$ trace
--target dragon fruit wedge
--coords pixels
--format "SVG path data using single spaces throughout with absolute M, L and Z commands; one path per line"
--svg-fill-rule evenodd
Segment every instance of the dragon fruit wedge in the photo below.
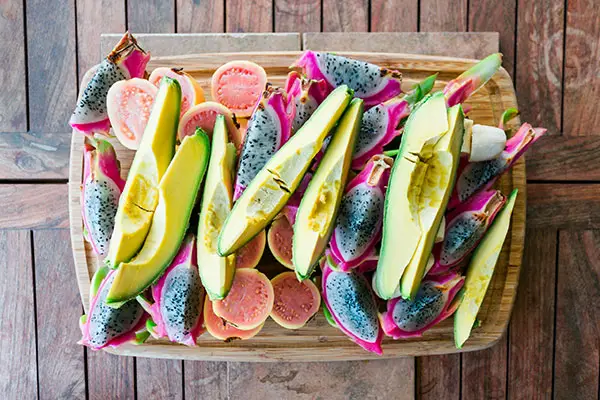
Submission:
M 268 84 L 249 121 L 243 144 L 241 149 L 233 199 L 237 200 L 251 181 L 273 155 L 291 136 L 292 124 L 295 113 L 295 103 L 287 101 L 286 93 L 280 89 Z
M 450 273 L 434 277 L 425 277 L 414 300 L 406 300 L 401 297 L 390 299 L 387 303 L 387 310 L 380 315 L 381 325 L 386 335 L 395 339 L 415 337 L 422 336 L 424 332 L 453 314 L 459 304 L 459 301 L 453 301 L 464 282 L 464 277 L 454 273 Z
M 330 90 L 344 84 L 354 90 L 354 96 L 364 99 L 365 109 L 396 97 L 402 92 L 401 88 L 402 74 L 398 71 L 386 69 L 373 64 L 348 58 L 330 53 L 307 50 L 302 55 L 291 67 L 296 68 L 301 68 L 306 76 L 310 79 L 318 80 L 323 79 L 330 86 Z
M 297 71 L 291 71 L 288 76 L 285 87 L 288 97 L 288 101 L 294 101 L 296 109 L 295 116 L 293 120 L 292 127 L 293 132 L 297 131 L 310 117 L 319 105 L 320 105 L 330 92 L 330 88 L 325 80 L 316 80 L 303 78 Z
M 461 204 L 446 215 L 447 222 L 443 241 L 435 245 L 433 252 L 435 262 L 428 274 L 432 275 L 438 275 L 446 272 L 463 261 L 476 247 L 493 221 L 496 215 L 506 202 L 506 198 L 499 190 L 484 190 L 474 195 L 466 202 Z
M 119 308 L 114 308 L 106 305 L 105 300 L 115 276 L 116 271 L 103 266 L 97 270 L 92 279 L 90 291 L 90 303 L 89 314 L 81 316 L 80 325 L 83 337 L 79 343 L 89 347 L 93 350 L 98 350 L 108 346 L 115 347 L 127 342 L 133 341 L 137 343 L 142 343 L 148 338 L 149 334 L 145 329 L 147 316 L 138 302 L 134 301 L 127 302 Z
M 504 150 L 497 158 L 486 161 L 469 163 L 465 157 L 461 158 L 457 173 L 457 180 L 451 197 L 448 204 L 448 209 L 453 209 L 479 191 L 490 188 L 500 176 L 510 168 L 524 153 L 533 143 L 546 133 L 546 129 L 542 128 L 533 128 L 529 123 L 524 123 L 518 130 L 513 137 L 506 142 L 506 146 Z
M 106 101 L 108 90 L 115 82 L 132 78 L 143 78 L 146 66 L 150 58 L 150 54 L 145 52 L 137 43 L 135 39 L 128 31 L 111 52 L 97 67 L 91 79 L 81 94 L 69 122 L 74 129 L 88 135 L 96 133 L 108 134 L 110 127 L 110 123 L 108 118 Z
M 106 254 L 114 226 L 114 221 L 118 206 L 119 199 L 126 182 L 120 177 L 120 165 L 114 149 L 110 143 L 104 140 L 91 140 L 96 146 L 86 142 L 84 150 L 84 172 L 81 197 L 83 222 L 85 227 L 84 232 L 86 239 L 92 246 L 95 253 L 101 256 Z
M 374 253 L 374 248 L 381 237 L 385 193 L 390 174 L 390 169 L 393 162 L 391 158 L 381 155 L 377 155 L 371 158 L 363 170 L 349 182 L 345 189 L 338 214 L 335 227 L 329 244 L 332 256 L 335 262 L 342 271 L 348 271 L 357 266 Z
M 175 258 L 158 281 L 153 285 L 151 290 L 154 304 L 140 295 L 137 300 L 151 316 L 146 325 L 153 337 L 158 338 L 167 337 L 170 341 L 195 347 L 197 337 L 203 333 L 203 316 L 202 312 L 205 295 L 201 282 L 196 261 L 196 249 L 194 235 L 188 234 L 184 240 Z
M 321 262 L 323 272 L 322 283 L 322 297 L 330 313 L 338 327 L 355 342 L 368 351 L 381 355 L 382 351 L 381 345 L 383 334 L 378 318 L 378 310 L 376 300 L 369 284 L 363 275 L 353 271 L 349 273 L 333 270 L 327 262 Z
M 450 81 L 443 90 L 447 103 L 448 107 L 464 103 L 468 97 L 485 85 L 492 77 L 500 67 L 502 62 L 502 53 L 496 53 L 490 55 L 479 62 L 456 78 Z

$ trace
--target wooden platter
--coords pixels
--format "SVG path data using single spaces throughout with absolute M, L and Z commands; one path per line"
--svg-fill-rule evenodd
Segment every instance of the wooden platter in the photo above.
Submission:
M 304 328 L 297 330 L 285 330 L 269 319 L 258 336 L 246 341 L 220 342 L 206 333 L 199 338 L 199 345 L 193 348 L 172 344 L 166 341 L 151 340 L 141 346 L 126 345 L 108 351 L 115 354 L 147 357 L 223 361 L 316 361 L 355 360 L 453 353 L 458 351 L 453 344 L 452 317 L 425 333 L 423 337 L 397 341 L 385 339 L 383 343 L 384 356 L 378 356 L 367 352 L 352 342 L 340 331 L 328 325 L 322 314 L 318 313 Z M 507 328 L 516 293 L 522 259 L 525 224 L 526 185 L 524 160 L 522 159 L 498 182 L 498 187 L 507 195 L 515 186 L 519 192 L 510 230 L 489 289 L 478 317 L 482 320 L 482 326 L 476 329 L 461 351 L 471 351 L 490 347 L 499 340 Z M 215 69 L 229 60 L 244 59 L 256 62 L 263 66 L 273 84 L 282 86 L 288 71 L 288 67 L 301 53 L 297 51 L 290 52 L 228 53 L 159 57 L 151 60 L 147 70 L 162 66 L 182 67 L 197 79 L 210 98 L 210 78 Z M 90 278 L 100 263 L 83 237 L 80 198 L 80 185 L 83 167 L 83 136 L 75 133 L 72 138 L 69 183 L 69 204 L 71 237 L 78 283 L 84 307 L 88 311 Z M 403 86 L 406 91 L 417 81 L 435 72 L 439 73 L 435 90 L 439 90 L 449 81 L 473 65 L 475 60 L 443 57 L 386 53 L 339 52 L 345 55 L 402 71 L 404 78 Z M 510 107 L 517 107 L 513 84 L 507 72 L 502 68 L 481 90 L 472 96 L 468 103 L 473 108 L 468 115 L 479 124 L 497 125 L 503 111 Z M 123 169 L 123 176 L 127 175 L 134 153 L 124 148 L 115 140 L 111 140 L 115 147 Z M 258 268 L 271 275 L 283 269 L 266 252 Z

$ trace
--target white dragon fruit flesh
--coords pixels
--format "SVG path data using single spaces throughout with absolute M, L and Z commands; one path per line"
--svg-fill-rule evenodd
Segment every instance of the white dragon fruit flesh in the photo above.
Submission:
M 296 110 L 292 125 L 292 131 L 296 132 L 310 117 L 327 96 L 330 92 L 330 88 L 324 80 L 316 80 L 303 78 L 297 71 L 291 71 L 288 76 L 285 86 L 289 102 L 294 101 Z

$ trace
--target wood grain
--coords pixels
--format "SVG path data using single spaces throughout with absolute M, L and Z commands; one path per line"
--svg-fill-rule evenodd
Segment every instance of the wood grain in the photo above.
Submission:
M 519 288 L 510 326 L 509 355 L 509 376 L 507 396 L 512 399 L 539 400 L 551 398 L 553 379 L 554 315 L 555 300 L 557 232 L 553 229 L 527 229 L 526 236 L 524 258 Z
M 461 32 L 467 31 L 467 0 L 421 0 L 420 5 L 420 31 Z
M 175 33 L 175 0 L 137 0 L 126 2 L 127 6 L 127 29 L 133 32 L 156 33 Z
M 321 29 L 321 0 L 274 0 L 275 14 L 275 32 L 319 32 Z
M 421 400 L 438 400 L 443 399 L 452 400 L 456 400 L 460 399 L 460 385 L 461 381 L 460 370 L 460 366 L 461 358 L 459 354 L 451 354 L 447 355 L 418 357 L 416 370 L 417 382 L 416 388 L 417 392 L 417 397 Z
M 0 229 L 36 229 L 59 228 L 68 228 L 67 184 L 49 184 L 45 185 L 21 184 L 8 184 L 6 185 L 0 185 L 0 203 L 2 206 L 2 211 L 0 214 Z M 40 207 L 40 202 L 43 198 L 44 205 Z
M 369 20 L 368 16 L 369 0 L 347 0 L 343 1 L 331 0 L 322 0 L 323 4 L 323 32 L 365 32 L 369 31 Z M 352 49 L 356 51 L 357 49 Z
M 501 7 L 495 0 L 469 0 L 468 31 L 474 31 L 499 32 L 500 38 L 500 50 L 503 54 L 503 67 L 514 77 L 515 49 L 516 9 L 516 0 L 503 0 Z
M 90 400 L 125 399 L 135 399 L 135 359 L 131 357 L 121 357 L 102 351 L 94 351 L 87 349 L 87 382 L 89 397 Z
M 600 96 L 600 76 L 598 72 L 600 68 L 600 18 L 598 14 L 598 2 L 584 0 L 567 1 L 566 41 L 565 46 L 564 106 L 563 113 L 564 123 L 563 130 L 566 136 L 579 136 L 600 135 L 600 117 L 597 106 L 597 100 Z M 590 99 L 597 99 L 591 102 Z
M 203 0 L 199 1 L 177 0 L 177 33 L 221 32 L 225 32 L 224 0 Z
M 23 72 L 26 68 L 25 59 L 24 40 L 23 1 L 19 0 L 8 0 L 0 3 L 0 53 L 3 59 L 2 76 L 3 87 L 0 93 L 0 132 L 23 132 L 27 130 L 27 83 L 23 76 Z
M 503 336 L 493 347 L 481 351 L 465 353 L 462 356 L 462 394 L 461 399 L 466 400 L 495 399 L 506 399 L 507 357 L 507 337 Z
M 403 32 L 416 32 L 418 29 L 418 0 L 370 0 L 371 14 L 371 32 L 376 32 L 381 31 L 392 32 L 396 31 Z
M 555 353 L 554 398 L 592 399 L 598 398 L 599 392 L 600 328 L 600 304 L 594 300 L 600 298 L 600 231 L 587 231 L 583 232 L 561 231 L 559 238 L 558 271 L 557 280 Z
M 517 16 L 516 82 L 518 102 L 521 106 L 522 120 L 537 126 L 542 126 L 548 129 L 550 134 L 559 134 L 561 130 L 563 40 L 564 18 L 564 0 L 519 0 Z
M 242 0 L 225 0 L 226 8 L 226 32 L 273 32 L 273 0 L 256 0 L 252 1 Z
M 136 360 L 136 371 L 137 397 L 141 399 L 154 399 L 158 400 L 165 399 L 183 399 L 183 393 L 182 361 L 176 360 L 152 359 L 148 358 L 138 357 Z
M 33 249 L 35 257 L 35 280 L 37 331 L 38 367 L 40 398 L 49 399 L 85 399 L 85 362 L 84 347 L 75 344 L 81 337 L 77 316 L 81 314 L 82 310 L 73 272 L 73 260 L 69 242 L 69 231 L 66 229 L 37 231 L 33 233 Z
M 528 180 L 552 180 L 557 181 L 561 180 L 576 181 L 600 181 L 600 136 L 564 136 L 550 135 L 540 139 L 527 153 L 527 162 Z
M 30 233 L 26 231 L 6 231 L 0 230 L 0 265 L 5 267 L 3 272 L 0 276 L 0 338 L 0 383 L 0 398 L 7 399 L 32 399 L 37 398 L 36 341 L 35 306 L 33 287 L 32 264 Z
M 600 184 L 572 184 L 536 183 L 528 185 L 527 226 L 535 228 L 575 229 L 579 230 L 588 229 L 600 229 Z
M 226 362 L 194 361 L 184 361 L 184 391 L 186 400 L 202 400 L 206 399 L 217 400 L 228 400 L 228 366 Z

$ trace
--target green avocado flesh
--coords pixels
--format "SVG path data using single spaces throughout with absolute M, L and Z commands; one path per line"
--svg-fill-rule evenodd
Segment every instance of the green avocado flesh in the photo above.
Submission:
M 294 268 L 298 279 L 303 280 L 310 276 L 319 258 L 323 253 L 331 235 L 344 190 L 353 155 L 356 138 L 361 126 L 363 111 L 363 101 L 355 98 L 350 104 L 341 118 L 318 168 L 310 182 L 299 206 L 294 226 L 293 245 L 292 251 Z
M 153 215 L 150 229 L 143 246 L 138 254 L 130 261 L 119 265 L 116 275 L 106 300 L 107 304 L 116 306 L 137 296 L 153 283 L 168 266 L 175 256 L 183 240 L 202 180 L 205 172 L 210 150 L 209 138 L 200 128 L 195 135 L 185 137 L 174 157 L 158 187 L 158 205 Z
M 407 122 L 398 155 L 393 165 L 385 200 L 383 232 L 379 262 L 373 280 L 376 292 L 384 299 L 392 298 L 400 282 L 401 295 L 405 298 L 414 298 L 421 281 L 454 184 L 464 132 L 464 114 L 460 105 L 447 109 L 443 93 L 439 92 L 425 98 L 416 108 L 410 116 Z
M 211 156 L 203 193 L 198 229 L 197 251 L 199 262 L 198 266 L 201 279 L 211 301 L 223 299 L 231 288 L 235 272 L 235 255 L 224 257 L 217 255 L 217 243 L 218 235 L 232 207 L 233 185 L 233 176 L 235 169 L 236 148 L 234 144 L 229 142 L 224 116 L 218 115 L 214 127 L 212 141 Z
M 512 214 L 517 196 L 517 188 L 509 196 L 503 209 L 499 212 L 491 226 L 474 252 L 467 270 L 464 286 L 459 294 L 463 298 L 454 316 L 454 335 L 456 348 L 461 348 L 469 337 L 490 282 L 509 229 Z
M 325 139 L 340 118 L 353 96 L 353 91 L 343 84 L 333 91 L 323 102 L 304 125 L 271 158 L 257 174 L 236 202 L 223 227 L 218 239 L 218 254 L 222 256 L 230 255 L 239 249 L 265 228 L 284 206 L 298 187 L 311 162 L 322 146 Z
M 149 231 L 153 216 L 159 200 L 158 186 L 170 163 L 175 152 L 175 142 L 180 112 L 181 96 L 181 89 L 179 84 L 176 80 L 169 78 L 164 78 L 161 84 L 138 150 L 135 154 L 119 204 L 115 220 L 114 230 L 110 241 L 109 250 L 105 263 L 112 268 L 116 268 L 120 263 L 129 261 L 141 248 Z

